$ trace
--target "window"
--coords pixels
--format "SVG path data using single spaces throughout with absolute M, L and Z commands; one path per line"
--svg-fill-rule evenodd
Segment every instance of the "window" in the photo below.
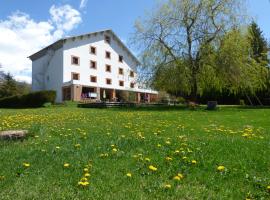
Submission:
M 96 47 L 92 46 L 90 46 L 90 52 L 91 54 L 95 54 L 96 56 Z
M 135 84 L 134 83 L 130 83 L 130 88 L 134 88 Z
M 108 78 L 106 80 L 106 84 L 111 85 L 112 84 L 112 80 Z
M 123 60 L 123 56 L 119 55 L 119 62 L 121 62 L 122 64 Z
M 110 44 L 111 43 L 111 39 L 110 36 L 107 35 L 106 34 L 104 39 L 106 43 Z
M 90 81 L 94 83 L 98 82 L 97 81 L 97 77 L 95 76 L 90 76 Z
M 130 71 L 130 77 L 134 77 L 134 72 L 132 71 Z
M 124 68 L 119 68 L 119 74 L 122 75 L 124 74 L 123 69 Z
M 106 73 L 107 72 L 111 72 L 111 65 L 106 65 L 105 68 Z
M 111 59 L 111 53 L 109 51 L 105 51 L 105 58 L 110 59 Z
M 98 68 L 97 67 L 96 61 L 92 61 L 91 59 L 90 64 L 90 68 L 94 69 Z
M 71 56 L 71 64 L 75 65 L 79 65 L 80 64 L 79 61 L 79 57 L 75 56 Z
M 72 72 L 71 74 L 72 80 L 79 80 L 80 78 L 80 77 L 79 73 L 76 73 Z
M 124 81 L 119 81 L 119 86 L 124 86 Z

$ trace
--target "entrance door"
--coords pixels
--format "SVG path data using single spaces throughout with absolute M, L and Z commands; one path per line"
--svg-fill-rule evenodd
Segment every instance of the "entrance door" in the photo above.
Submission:
M 62 94 L 63 98 L 63 101 L 67 101 L 71 100 L 71 88 L 69 87 L 64 87 L 63 90 L 63 96 Z

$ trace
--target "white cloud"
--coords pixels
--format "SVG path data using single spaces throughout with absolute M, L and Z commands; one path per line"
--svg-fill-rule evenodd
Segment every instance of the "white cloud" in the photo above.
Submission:
M 12 14 L 8 18 L 4 20 L 0 20 L 0 63 L 2 66 L 4 71 L 12 73 L 16 79 L 25 81 L 29 82 L 31 79 L 31 61 L 26 57 L 57 40 L 63 37 L 67 33 L 75 28 L 82 21 L 80 13 L 69 5 L 65 5 L 57 7 L 53 5 L 50 9 L 50 19 L 46 21 L 40 21 L 38 22 L 32 19 L 28 14 L 17 11 Z
M 79 8 L 82 9 L 85 7 L 86 7 L 88 0 L 81 0 Z

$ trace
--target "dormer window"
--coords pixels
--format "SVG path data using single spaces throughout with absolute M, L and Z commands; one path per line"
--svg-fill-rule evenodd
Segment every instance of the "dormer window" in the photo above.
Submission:
M 122 64 L 123 60 L 123 56 L 121 55 L 119 55 L 119 62 L 121 62 Z
M 104 39 L 106 43 L 110 44 L 111 43 L 111 39 L 110 36 L 107 35 L 106 34 Z

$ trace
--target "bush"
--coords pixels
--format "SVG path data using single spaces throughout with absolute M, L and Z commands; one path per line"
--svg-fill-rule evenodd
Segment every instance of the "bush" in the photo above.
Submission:
M 185 98 L 183 97 L 178 97 L 177 100 L 180 104 L 185 104 L 186 102 Z
M 18 96 L 20 95 L 8 97 L 0 99 L 0 107 L 3 108 L 28 108 L 41 107 L 46 103 L 55 103 L 56 93 L 55 91 L 40 91 L 38 92 L 34 92 L 24 95 Z
M 245 101 L 242 99 L 240 99 L 239 103 L 241 106 L 245 106 Z

